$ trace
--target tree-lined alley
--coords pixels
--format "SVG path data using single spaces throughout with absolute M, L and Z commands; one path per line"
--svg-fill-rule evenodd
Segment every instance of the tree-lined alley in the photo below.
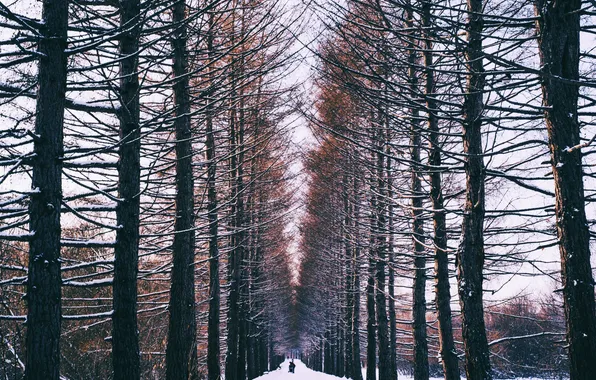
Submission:
M 301 357 L 297 375 L 394 380 L 406 373 L 416 380 L 552 377 L 588 380 L 596 373 L 596 322 L 591 242 L 595 235 L 594 126 L 595 108 L 595 3 L 581 0 L 439 0 L 365 0 L 290 2 L 270 0 L 0 0 L 0 377 L 8 379 L 244 379 L 288 377 L 286 357 Z M 308 139 L 297 136 L 296 127 L 311 131 Z

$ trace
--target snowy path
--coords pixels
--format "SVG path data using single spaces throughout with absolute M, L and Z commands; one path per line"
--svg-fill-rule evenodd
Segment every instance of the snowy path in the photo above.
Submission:
M 340 379 L 346 380 L 346 378 L 342 378 L 314 371 L 306 367 L 306 365 L 299 360 L 295 359 L 296 368 L 294 374 L 288 372 L 289 360 L 284 361 L 281 365 L 281 369 L 268 373 L 253 380 L 342 380 Z M 399 380 L 414 380 L 411 376 L 400 374 L 398 377 Z M 516 380 L 542 380 L 538 378 L 516 378 Z M 430 380 L 443 380 L 443 378 L 439 378 L 431 377 Z M 367 378 L 366 377 L 365 369 L 363 369 L 363 379 Z M 461 380 L 466 380 L 463 376 Z M 378 372 L 377 377 L 378 379 Z
M 299 360 L 297 359 L 294 361 L 296 365 L 295 373 L 289 373 L 288 368 L 289 360 L 284 361 L 281 365 L 281 369 L 268 373 L 255 379 L 256 380 L 336 380 L 340 378 L 319 372 L 315 372 L 308 368 Z

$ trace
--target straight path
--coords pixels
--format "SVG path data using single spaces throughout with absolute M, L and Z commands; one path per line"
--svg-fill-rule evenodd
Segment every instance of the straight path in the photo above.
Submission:
M 293 360 L 296 365 L 295 373 L 289 373 L 288 367 L 290 360 L 284 361 L 281 365 L 281 369 L 268 373 L 255 379 L 256 380 L 337 380 L 341 378 L 334 376 L 314 371 L 306 367 L 304 363 L 297 359 Z
M 306 367 L 304 363 L 297 359 L 293 361 L 296 364 L 295 373 L 289 373 L 288 367 L 290 360 L 284 361 L 281 365 L 281 369 L 267 373 L 253 380 L 346 380 L 346 378 L 342 378 L 314 371 Z M 412 376 L 400 374 L 397 380 L 413 380 Z M 539 378 L 521 378 L 519 377 L 515 380 L 543 380 Z M 443 378 L 436 377 L 432 377 L 428 380 L 443 380 Z M 366 379 L 365 369 L 363 369 L 363 379 Z M 461 380 L 466 380 L 463 376 Z M 378 377 L 378 371 L 377 373 L 377 379 Z

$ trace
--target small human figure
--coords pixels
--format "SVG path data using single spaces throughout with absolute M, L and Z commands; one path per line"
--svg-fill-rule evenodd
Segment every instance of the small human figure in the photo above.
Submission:
M 290 373 L 294 373 L 296 365 L 295 364 L 293 360 L 293 358 L 289 364 L 289 371 Z

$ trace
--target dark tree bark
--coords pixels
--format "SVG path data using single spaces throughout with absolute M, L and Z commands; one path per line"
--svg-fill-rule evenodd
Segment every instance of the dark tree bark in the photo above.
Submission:
M 113 296 L 113 308 L 112 357 L 115 380 L 132 380 L 140 378 L 140 358 L 137 319 L 137 286 L 139 230 L 140 180 L 140 124 L 138 58 L 138 52 L 140 33 L 140 0 L 125 0 L 120 2 L 120 27 L 122 31 L 120 36 L 119 51 L 121 57 L 120 66 L 120 96 L 121 100 L 120 123 L 120 138 L 118 176 L 118 191 L 120 200 L 117 210 L 117 224 L 122 227 L 117 230 L 115 252 Z
M 390 351 L 387 311 L 386 293 L 386 279 L 387 241 L 386 237 L 387 225 L 385 216 L 386 214 L 386 202 L 385 198 L 386 192 L 384 157 L 383 153 L 384 149 L 385 136 L 382 130 L 378 130 L 376 138 L 376 177 L 377 185 L 375 190 L 374 185 L 371 190 L 372 193 L 378 192 L 378 196 L 373 194 L 371 204 L 374 217 L 373 226 L 374 230 L 372 236 L 376 253 L 376 292 L 375 296 L 376 304 L 378 351 L 379 380 L 392 380 L 391 374 Z
M 208 243 L 209 255 L 209 301 L 207 349 L 208 380 L 219 380 L 221 377 L 220 354 L 220 289 L 218 231 L 219 220 L 218 215 L 218 204 L 216 186 L 216 177 L 217 163 L 215 157 L 215 139 L 213 125 L 213 108 L 211 96 L 206 99 L 206 130 L 205 155 L 208 166 L 207 177 L 207 195 L 208 199 L 207 210 L 209 226 L 209 239 Z M 211 12 L 208 17 L 207 46 L 209 64 L 213 57 L 213 38 L 214 16 Z M 208 75 L 211 80 L 211 67 L 208 66 Z M 213 95 L 213 87 L 206 94 Z M 214 86 L 210 80 L 209 86 Z
M 247 324 L 246 318 L 247 318 L 245 307 L 245 303 L 244 299 L 246 295 L 244 289 L 246 285 L 243 279 L 244 275 L 241 274 L 241 283 L 240 287 L 241 299 L 239 309 L 239 317 L 238 340 L 238 353 L 237 376 L 237 380 L 245 380 L 247 374 L 246 370 L 247 356 L 247 352 L 248 348 L 247 343 L 247 337 L 248 333 Z M 244 270 L 241 270 L 242 273 Z
M 176 82 L 173 86 L 176 118 L 174 123 L 176 138 L 176 202 L 175 231 L 173 243 L 173 261 L 169 308 L 170 317 L 166 353 L 166 379 L 173 380 L 198 379 L 195 306 L 194 275 L 195 228 L 194 207 L 194 194 L 192 134 L 191 130 L 187 46 L 187 30 L 185 17 L 186 1 L 176 1 L 172 13 L 174 25 L 178 25 L 173 32 L 173 72 Z
M 34 152 L 32 180 L 32 191 L 29 207 L 31 239 L 29 245 L 29 257 L 27 287 L 26 358 L 25 379 L 30 380 L 44 379 L 58 380 L 60 367 L 61 287 L 60 256 L 60 241 L 61 235 L 60 214 L 62 198 L 62 185 L 63 129 L 67 68 L 67 53 L 68 0 L 44 0 L 42 18 L 44 23 L 40 31 L 42 37 L 39 43 L 38 51 L 42 56 L 39 63 L 35 127 Z
M 238 355 L 239 305 L 240 259 L 239 254 L 241 253 L 238 247 L 240 243 L 237 238 L 237 234 L 231 235 L 231 246 L 233 247 L 228 254 L 228 275 L 229 291 L 228 298 L 227 337 L 227 345 L 225 369 L 225 379 L 236 380 L 237 373 Z M 233 110 L 231 125 L 231 136 L 232 146 L 234 146 L 235 136 L 235 111 Z M 237 158 L 233 151 L 231 159 L 231 173 L 236 173 Z M 232 218 L 235 220 L 236 208 L 233 204 L 231 212 Z M 234 191 L 233 197 L 237 197 L 237 185 L 233 185 Z M 236 222 L 233 222 L 231 227 L 234 228 Z
M 231 208 L 231 229 L 234 231 L 231 236 L 231 248 L 228 259 L 229 272 L 228 321 L 227 351 L 226 356 L 225 378 L 232 380 L 244 380 L 238 377 L 245 370 L 240 368 L 240 355 L 245 355 L 245 352 L 239 352 L 240 312 L 240 295 L 242 276 L 242 262 L 244 258 L 244 235 L 242 228 L 244 219 L 243 170 L 244 129 L 243 106 L 235 104 L 238 98 L 242 101 L 243 93 L 237 91 L 238 72 L 234 71 L 241 65 L 237 63 L 233 69 L 231 81 L 232 91 L 231 95 L 230 136 L 231 155 L 230 162 L 230 172 L 232 176 L 232 193 L 231 198 L 235 200 Z M 234 45 L 234 38 L 231 43 Z
M 268 345 L 268 354 L 269 358 L 268 365 L 268 369 L 270 372 L 275 370 L 276 369 L 275 360 L 275 354 L 273 349 L 272 338 L 273 337 L 269 336 Z
M 253 379 L 259 376 L 257 366 L 258 355 L 258 351 L 257 340 L 255 334 L 257 333 L 255 327 L 254 323 L 250 322 L 248 323 L 247 346 L 247 369 L 246 371 L 248 379 Z
M 255 299 L 254 306 L 251 310 L 252 315 L 251 319 L 251 323 L 253 327 L 253 335 L 255 336 L 254 345 L 249 344 L 249 348 L 254 349 L 254 362 L 255 370 L 254 377 L 249 376 L 250 379 L 263 375 L 267 368 L 267 342 L 266 319 L 261 315 L 265 309 L 265 303 L 264 299 L 261 295 L 265 291 L 263 287 L 263 269 L 261 265 L 265 261 L 264 255 L 263 228 L 261 223 L 265 219 L 262 212 L 254 207 L 252 207 L 252 226 L 257 226 L 253 233 L 252 252 L 253 250 L 252 262 L 255 263 L 251 271 L 251 293 Z M 258 191 L 257 182 L 258 174 L 258 145 L 253 143 L 252 148 L 251 190 L 252 198 L 257 198 L 256 204 L 261 205 L 267 204 L 264 192 Z M 260 121 L 256 122 L 255 136 L 259 134 Z
M 248 232 L 249 238 L 249 242 L 247 270 L 247 282 L 246 286 L 248 290 L 247 311 L 247 325 L 248 329 L 247 334 L 247 375 L 248 379 L 253 379 L 259 376 L 259 357 L 260 349 L 259 344 L 260 334 L 259 325 L 260 321 L 259 312 L 261 309 L 257 297 L 259 289 L 260 270 L 259 266 L 262 259 L 260 256 L 260 236 L 262 232 L 260 227 L 253 228 Z M 258 153 L 257 152 L 257 144 L 252 144 L 251 148 L 249 188 L 248 206 L 249 222 L 250 226 L 259 226 L 259 210 L 257 210 L 257 202 L 260 206 L 264 200 L 256 194 L 257 164 Z M 255 123 L 255 127 L 254 132 L 255 136 L 259 134 L 258 113 L 254 111 Z M 257 104 L 259 99 L 257 95 Z
M 237 339 L 238 341 L 236 380 L 245 380 L 246 376 L 246 320 L 245 303 L 247 298 L 246 293 L 246 257 L 245 240 L 246 238 L 244 230 L 245 224 L 245 216 L 244 193 L 245 188 L 243 176 L 244 176 L 244 130 L 245 126 L 244 113 L 244 96 L 243 91 L 240 91 L 240 102 L 238 112 L 238 130 L 236 143 L 234 147 L 234 155 L 237 155 L 235 180 L 236 184 L 235 196 L 236 200 L 235 226 L 233 252 L 236 257 L 238 270 L 238 281 L 237 285 L 238 299 L 237 313 L 238 333 Z
M 238 353 L 239 308 L 240 257 L 238 237 L 238 233 L 233 233 L 230 238 L 231 247 L 228 257 L 228 281 L 229 285 L 227 327 L 227 346 L 225 368 L 225 379 L 236 380 L 237 373 Z M 237 132 L 236 119 L 237 119 L 235 105 L 232 104 L 230 120 L 230 144 L 231 148 L 230 167 L 230 172 L 232 176 L 232 200 L 238 196 L 238 189 L 236 181 L 237 175 L 237 159 L 236 136 Z M 232 203 L 230 215 L 231 216 L 230 227 L 235 230 L 237 208 L 235 203 Z M 232 99 L 236 99 L 235 85 L 233 82 Z
M 391 380 L 391 368 L 389 346 L 389 337 L 386 299 L 385 292 L 386 288 L 385 284 L 386 280 L 385 262 L 386 258 L 386 246 L 378 247 L 377 254 L 379 255 L 376 262 L 376 281 L 377 291 L 375 295 L 376 304 L 378 344 L 379 366 L 379 380 Z M 384 241 L 377 244 L 386 244 Z
M 243 233 L 239 235 L 238 241 L 242 248 L 240 251 L 240 278 L 239 291 L 240 295 L 239 300 L 238 319 L 238 352 L 237 375 L 237 380 L 245 380 L 247 375 L 246 367 L 247 363 L 248 339 L 247 341 L 248 331 L 248 306 L 249 298 L 247 274 L 248 270 L 247 265 L 247 251 L 244 247 L 245 242 L 244 241 L 245 237 Z M 241 219 L 237 224 L 241 229 L 245 225 Z
M 368 266 L 368 275 L 366 291 L 367 293 L 367 361 L 366 380 L 376 380 L 376 336 L 375 291 L 375 267 L 374 252 L 370 252 Z
M 422 18 L 424 42 L 425 89 L 426 99 L 426 106 L 428 114 L 429 147 L 430 185 L 430 196 L 433 210 L 434 238 L 435 300 L 438 316 L 440 353 L 445 380 L 459 380 L 460 376 L 457 356 L 453 338 L 451 314 L 451 301 L 449 277 L 447 247 L 446 220 L 442 188 L 442 181 L 440 167 L 442 163 L 439 127 L 438 120 L 436 113 L 438 105 L 434 98 L 435 85 L 433 55 L 431 11 L 431 1 L 423 1 L 422 6 Z
M 492 378 L 483 312 L 483 268 L 485 255 L 483 231 L 485 210 L 485 191 L 484 187 L 485 175 L 482 147 L 482 135 L 483 95 L 485 80 L 483 63 L 482 35 L 484 22 L 483 17 L 483 0 L 468 0 L 468 40 L 466 48 L 467 85 L 463 109 L 463 143 L 465 156 L 466 192 L 461 239 L 457 254 L 458 268 L 457 275 L 462 316 L 462 332 L 465 352 L 467 380 L 488 380 Z
M 413 302 L 413 308 L 412 312 L 413 320 L 414 350 L 414 380 L 428 380 L 429 376 L 428 355 L 428 348 L 426 326 L 426 254 L 424 246 L 425 240 L 423 214 L 423 199 L 425 195 L 422 191 L 421 180 L 422 176 L 420 152 L 421 148 L 421 140 L 419 120 L 420 116 L 417 106 L 411 109 L 410 136 L 411 185 L 412 223 L 412 234 L 414 253 L 414 277 L 412 298 Z M 408 57 L 408 77 L 411 96 L 414 100 L 418 91 L 418 73 L 416 69 L 418 57 L 416 39 L 412 32 L 409 36 L 408 41 L 409 52 Z M 411 7 L 407 7 L 406 16 L 406 25 L 410 30 L 414 31 L 413 21 L 414 15 Z
M 395 314 L 395 269 L 393 268 L 394 258 L 393 248 L 395 243 L 394 235 L 393 216 L 393 205 L 389 204 L 387 215 L 389 230 L 389 250 L 387 259 L 389 263 L 389 276 L 387 285 L 389 289 L 389 348 L 391 356 L 391 378 L 397 380 L 397 318 Z M 391 168 L 391 159 L 387 158 L 387 185 L 389 189 L 387 193 L 388 199 L 393 199 Z M 388 158 L 390 157 L 391 151 L 388 146 L 386 153 Z
M 352 312 L 352 332 L 351 330 L 352 338 L 352 350 L 351 348 L 352 357 L 351 361 L 352 367 L 352 380 L 362 380 L 361 363 L 360 340 L 360 289 L 359 291 L 360 283 L 360 276 L 358 267 L 359 259 L 359 248 L 354 249 L 355 262 L 354 285 L 355 287 Z
M 351 184 L 347 173 L 342 180 L 342 198 L 344 215 L 342 236 L 344 241 L 343 253 L 344 253 L 343 261 L 346 267 L 346 281 L 345 285 L 346 295 L 346 305 L 344 313 L 346 323 L 345 326 L 346 330 L 345 339 L 345 350 L 344 373 L 346 378 L 353 378 L 352 372 L 353 368 L 352 360 L 354 355 L 352 353 L 353 345 L 352 341 L 353 337 L 354 323 L 353 319 L 354 297 L 356 289 L 354 285 L 354 275 L 356 264 L 353 253 L 353 244 L 351 239 L 352 233 L 352 210 L 353 206 L 348 194 Z
M 387 210 L 387 220 L 389 240 L 388 243 L 388 293 L 389 297 L 388 304 L 389 326 L 390 336 L 390 360 L 392 380 L 397 380 L 397 346 L 396 348 L 397 338 L 396 311 L 395 298 L 395 281 L 394 258 L 394 252 L 393 248 L 395 244 L 395 240 L 394 219 L 393 215 L 394 211 L 393 203 L 390 201 Z M 394 196 L 393 187 L 392 164 L 391 156 L 392 152 L 388 143 L 385 152 L 387 158 L 386 163 L 387 196 L 389 200 L 392 200 Z
M 562 270 L 563 297 L 567 327 L 567 341 L 569 346 L 570 380 L 585 380 L 594 378 L 596 371 L 596 320 L 594 296 L 594 283 L 590 262 L 589 233 L 585 211 L 580 133 L 580 125 L 578 121 L 578 104 L 579 86 L 573 82 L 579 81 L 580 32 L 580 17 L 582 5 L 581 0 L 551 1 L 536 0 L 537 27 L 541 68 L 543 100 L 555 186 L 555 205 L 557 232 Z
M 345 310 L 341 310 L 338 316 L 338 321 L 341 323 L 338 323 L 337 332 L 338 335 L 337 342 L 338 340 L 336 349 L 337 359 L 336 371 L 335 376 L 340 377 L 340 378 L 345 376 L 345 328 L 344 321 L 343 317 Z M 345 274 L 342 274 L 342 279 L 345 278 Z M 343 259 L 341 262 L 344 263 Z
M 243 89 L 239 82 L 243 79 L 244 69 L 244 47 L 241 45 L 237 61 L 231 63 L 232 69 L 230 81 L 232 90 L 230 96 L 231 111 L 230 116 L 230 144 L 231 150 L 230 167 L 232 191 L 231 197 L 234 201 L 231 210 L 231 228 L 233 232 L 231 236 L 231 250 L 228 258 L 229 266 L 229 283 L 230 291 L 228 299 L 228 330 L 225 374 L 226 379 L 235 380 L 245 380 L 245 361 L 246 349 L 244 341 L 245 337 L 240 335 L 241 324 L 243 323 L 241 305 L 242 298 L 240 294 L 243 284 L 243 261 L 245 257 L 244 241 L 245 237 L 243 229 L 244 221 L 244 183 L 243 178 L 244 148 L 244 96 Z M 243 43 L 245 35 L 244 10 L 239 8 L 240 28 L 236 30 L 236 13 L 233 14 L 231 22 L 233 26 L 231 42 L 231 47 L 237 44 L 235 35 L 238 31 L 239 43 Z
M 412 180 L 411 184 L 412 196 L 413 229 L 414 261 L 413 306 L 412 314 L 413 318 L 414 346 L 414 380 L 428 380 L 429 376 L 428 357 L 428 349 L 426 328 L 426 261 L 424 244 L 425 240 L 424 234 L 422 210 L 422 195 L 420 164 L 420 132 L 417 125 L 413 125 L 411 133 L 411 144 Z M 415 119 L 419 115 L 413 115 Z
M 329 371 L 328 373 L 335 376 L 336 366 L 337 363 L 336 358 L 335 352 L 336 344 L 337 341 L 335 335 L 332 331 L 328 331 L 329 337 L 328 335 L 329 343 Z
M 383 252 L 379 245 L 383 246 L 379 236 L 378 193 L 377 185 L 373 182 L 379 178 L 372 178 L 370 193 L 370 232 L 369 240 L 370 244 L 369 253 L 369 276 L 367 286 L 367 309 L 368 313 L 367 328 L 368 341 L 367 354 L 367 374 L 366 378 L 376 379 L 376 367 L 381 365 L 382 360 L 380 356 L 381 346 L 380 342 L 382 334 L 380 331 L 379 321 L 383 318 L 378 316 L 379 312 L 379 307 L 385 307 L 379 303 L 383 296 L 379 297 L 377 293 L 384 291 L 384 287 L 379 286 L 378 277 L 384 277 L 384 266 L 377 261 L 381 261 Z M 379 158 L 377 154 L 371 153 L 371 161 L 376 164 L 374 173 L 378 175 L 378 166 L 382 164 L 378 162 Z M 375 143 L 375 148 L 379 149 L 377 138 L 379 137 L 372 135 L 371 142 Z M 379 378 L 382 380 L 388 380 L 382 375 L 379 370 Z M 379 352 L 378 364 L 377 361 L 377 352 Z
M 327 374 L 332 374 L 332 360 L 330 342 L 331 337 L 330 336 L 329 331 L 326 331 L 324 336 L 324 340 L 323 351 L 324 349 L 323 358 L 324 358 L 323 363 L 323 368 L 324 366 L 323 372 Z
M 352 314 L 352 328 L 351 332 L 352 348 L 352 380 L 362 380 L 360 341 L 360 307 L 361 303 L 360 290 L 360 275 L 361 249 L 359 244 L 360 236 L 358 223 L 360 215 L 360 208 L 359 183 L 355 169 L 353 172 L 353 193 L 354 197 L 353 216 L 355 232 L 355 242 L 353 249 L 352 263 L 354 272 L 353 279 L 353 288 L 354 292 Z M 367 287 L 367 292 L 370 290 Z M 373 312 L 374 314 L 374 305 Z M 367 373 L 368 375 L 368 366 Z
M 259 375 L 263 375 L 266 370 L 267 372 L 268 368 L 268 335 L 265 334 L 260 337 L 259 342 L 260 353 L 259 356 Z
M 324 348 L 325 347 L 321 347 L 318 352 L 320 353 L 317 355 L 318 367 L 317 371 L 322 372 L 323 370 L 324 349 Z

